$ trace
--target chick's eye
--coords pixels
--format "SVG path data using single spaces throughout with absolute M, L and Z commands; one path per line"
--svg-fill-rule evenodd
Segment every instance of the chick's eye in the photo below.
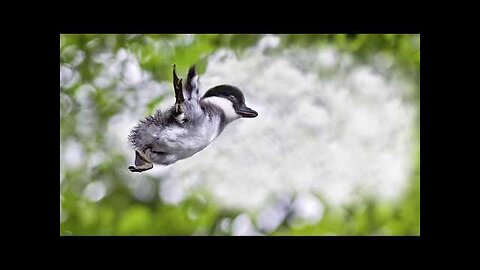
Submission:
M 235 97 L 233 95 L 229 95 L 229 99 L 235 100 Z

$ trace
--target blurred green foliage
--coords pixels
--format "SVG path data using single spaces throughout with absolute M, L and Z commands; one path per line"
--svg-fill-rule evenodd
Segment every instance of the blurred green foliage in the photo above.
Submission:
M 126 168 L 128 164 L 124 157 L 117 151 L 108 147 L 107 139 L 103 131 L 108 121 L 128 104 L 114 90 L 118 85 L 114 83 L 91 93 L 94 111 L 90 119 L 94 134 L 80 131 L 77 124 L 80 107 L 76 100 L 71 100 L 71 112 L 60 115 L 60 133 L 61 145 L 72 138 L 84 146 L 84 155 L 88 157 L 95 152 L 103 152 L 107 158 L 102 164 L 89 171 L 85 161 L 76 168 L 64 168 L 60 188 L 61 219 L 60 235 L 225 235 L 219 228 L 219 221 L 225 217 L 234 218 L 242 212 L 225 212 L 203 194 L 191 194 L 177 206 L 163 203 L 156 194 L 154 199 L 147 201 L 138 200 L 127 187 L 124 180 L 126 176 L 115 168 Z M 60 65 L 77 72 L 79 79 L 70 84 L 60 86 L 60 92 L 73 97 L 82 85 L 92 84 L 105 67 L 99 62 L 94 60 L 94 55 L 104 52 L 116 52 L 122 48 L 138 57 L 141 68 L 152 73 L 156 81 L 170 81 L 172 63 L 176 63 L 180 74 L 184 74 L 192 63 L 196 63 L 200 73 L 204 72 L 208 56 L 220 48 L 228 48 L 240 53 L 257 42 L 263 35 L 220 35 L 214 34 L 186 36 L 182 35 L 60 35 Z M 327 206 L 323 217 L 318 224 L 297 227 L 284 223 L 270 235 L 420 235 L 420 154 L 419 150 L 420 130 L 417 122 L 415 137 L 415 169 L 411 177 L 410 188 L 398 202 L 385 203 L 368 200 L 363 204 L 350 206 L 343 209 L 332 209 Z M 331 46 L 354 55 L 359 62 L 370 64 L 374 55 L 385 54 L 393 59 L 393 68 L 419 82 L 420 54 L 420 39 L 418 35 L 293 35 L 280 35 L 281 45 L 275 50 L 298 47 L 302 48 Z M 88 184 L 100 178 L 109 185 L 109 193 L 99 202 L 90 202 L 82 194 Z M 166 96 L 159 96 L 148 102 L 144 113 L 150 113 Z M 417 87 L 414 92 L 415 103 L 419 106 L 419 83 L 413 83 Z M 158 190 L 158 181 L 150 180 L 153 187 Z M 85 54 L 80 62 L 77 55 L 80 50 Z

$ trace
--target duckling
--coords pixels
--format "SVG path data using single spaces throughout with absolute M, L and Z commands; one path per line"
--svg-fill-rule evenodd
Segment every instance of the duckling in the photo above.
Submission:
M 218 137 L 227 125 L 240 118 L 254 118 L 259 115 L 256 111 L 246 106 L 244 96 L 241 90 L 234 86 L 228 85 L 219 85 L 210 89 L 200 98 L 199 93 L 199 79 L 194 65 L 189 68 L 185 85 L 183 85 L 182 80 L 176 74 L 175 65 L 173 65 L 173 83 L 176 102 L 172 107 L 162 113 L 159 109 L 154 115 L 148 116 L 136 125 L 129 134 L 128 139 L 135 151 L 135 165 L 127 168 L 132 172 L 142 172 L 153 168 L 153 164 L 168 165 L 191 156 L 202 150 Z

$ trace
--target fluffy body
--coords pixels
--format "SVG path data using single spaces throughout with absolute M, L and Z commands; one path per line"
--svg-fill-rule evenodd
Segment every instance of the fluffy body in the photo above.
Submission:
M 224 113 L 220 107 L 205 100 L 184 100 L 185 112 L 180 115 L 176 115 L 175 110 L 175 106 L 162 113 L 159 109 L 153 116 L 149 116 L 143 120 L 134 128 L 129 136 L 129 141 L 135 149 L 144 153 L 155 164 L 169 165 L 179 160 L 187 158 L 202 150 L 212 142 L 223 130 L 228 121 Z

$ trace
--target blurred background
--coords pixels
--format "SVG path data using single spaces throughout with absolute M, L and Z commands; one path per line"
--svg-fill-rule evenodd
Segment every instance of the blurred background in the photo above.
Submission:
M 126 35 L 60 35 L 60 235 L 420 235 L 420 132 L 419 127 L 420 35 L 412 35 Z M 257 118 L 236 120 L 212 144 L 192 157 L 165 167 L 158 165 L 145 173 L 132 173 L 126 168 L 134 162 L 134 152 L 126 141 L 130 130 L 142 118 L 158 109 L 165 109 L 175 104 L 171 73 L 174 62 L 180 77 L 186 77 L 186 70 L 195 63 L 200 76 L 201 93 L 218 84 L 233 84 L 244 91 L 247 105 L 260 113 Z

